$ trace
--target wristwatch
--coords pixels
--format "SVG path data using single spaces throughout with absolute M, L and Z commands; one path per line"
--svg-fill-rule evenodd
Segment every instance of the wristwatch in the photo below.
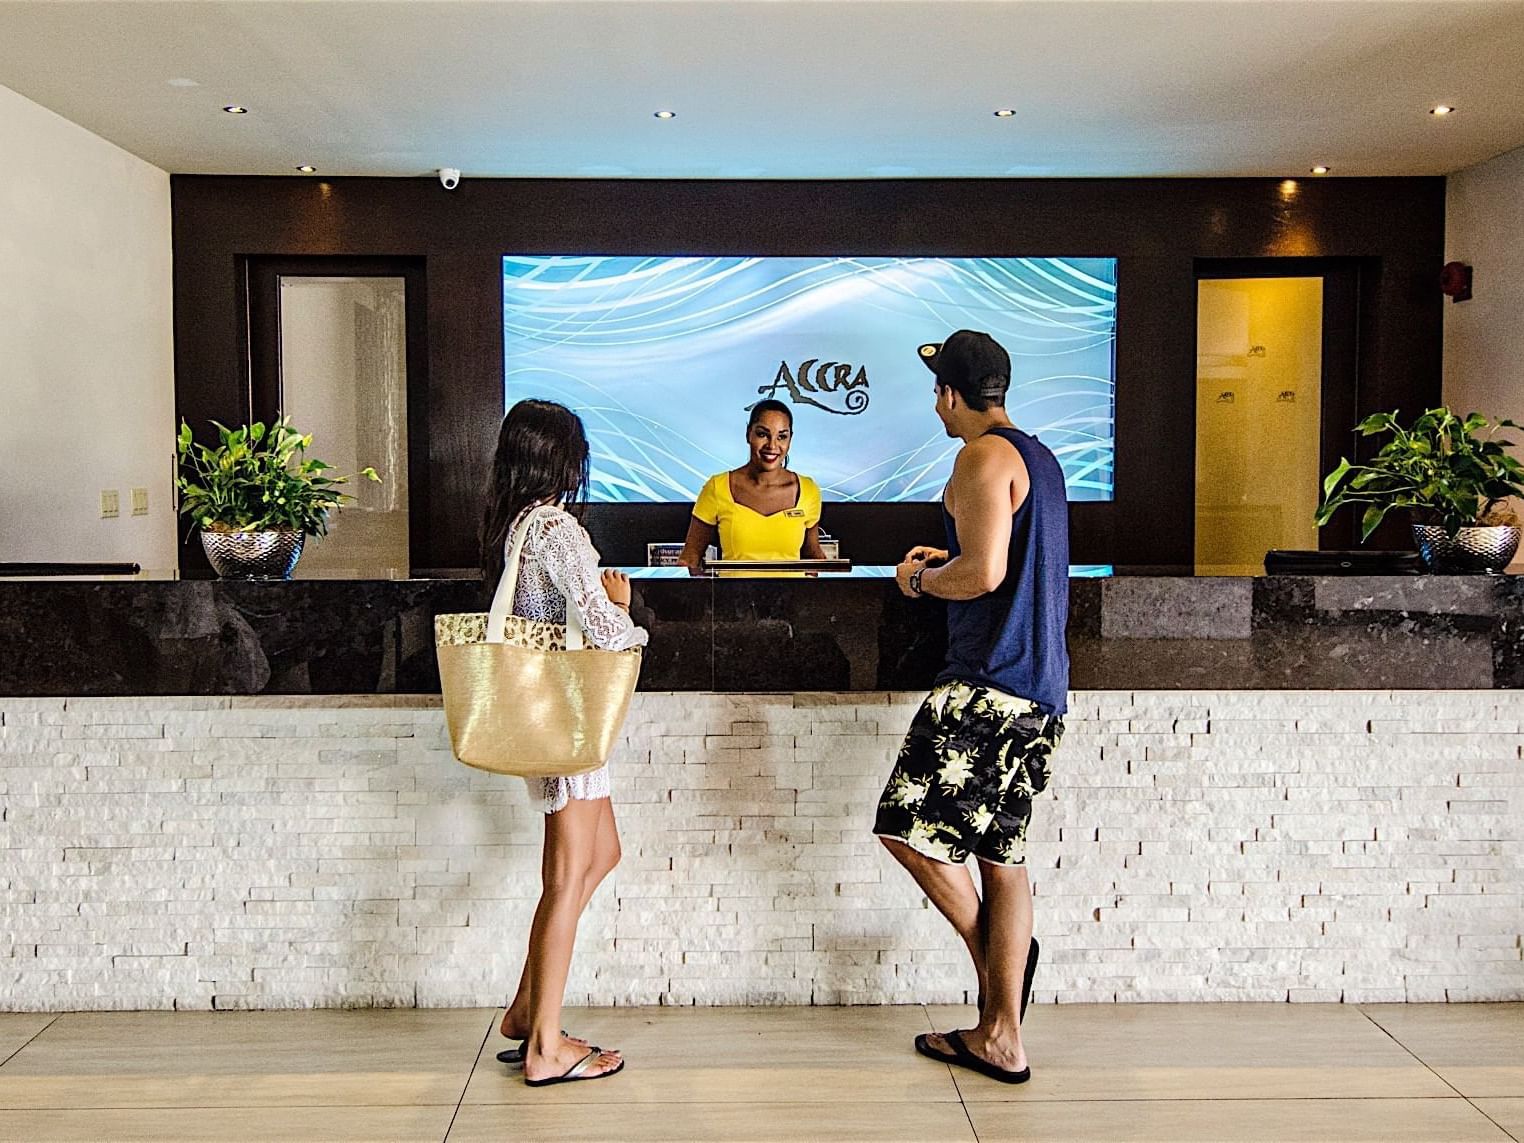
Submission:
M 908 585 L 913 595 L 918 597 L 924 594 L 922 587 L 922 578 L 925 568 L 924 567 L 918 567 L 908 576 Z

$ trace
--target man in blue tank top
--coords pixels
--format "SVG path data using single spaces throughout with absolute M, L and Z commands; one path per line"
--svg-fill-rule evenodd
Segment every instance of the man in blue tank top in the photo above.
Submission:
M 920 346 L 921 359 L 935 374 L 936 411 L 949 436 L 964 440 L 943 498 L 947 549 L 915 547 L 895 571 L 901 591 L 912 598 L 930 596 L 948 601 L 947 663 L 914 719 L 880 800 L 874 831 L 965 941 L 979 981 L 979 1022 L 973 1029 L 916 1037 L 916 1051 L 940 1061 L 967 1067 L 1011 1084 L 1031 1077 L 1020 1032 L 1037 958 L 1025 849 L 1033 798 L 1047 787 L 1049 759 L 1061 736 L 1068 684 L 1066 633 L 1068 588 L 1067 504 L 1063 472 L 1049 448 L 1014 427 L 1003 408 L 1011 374 L 1008 353 L 987 334 L 960 329 L 942 343 Z M 982 899 L 965 864 L 970 854 L 980 861 Z

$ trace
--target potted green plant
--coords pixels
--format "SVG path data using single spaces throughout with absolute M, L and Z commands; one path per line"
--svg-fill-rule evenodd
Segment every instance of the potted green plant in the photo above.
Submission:
M 1521 427 L 1508 419 L 1495 420 L 1473 412 L 1463 418 L 1446 407 L 1425 410 L 1408 428 L 1400 424 L 1395 413 L 1378 413 L 1363 420 L 1356 431 L 1367 437 L 1390 433 L 1392 438 L 1366 464 L 1354 464 L 1344 457 L 1323 482 L 1324 499 L 1315 517 L 1321 527 L 1346 504 L 1366 504 L 1361 523 L 1362 540 L 1367 539 L 1392 509 L 1410 509 L 1416 547 L 1429 570 L 1443 572 L 1499 572 L 1511 562 L 1520 542 L 1519 521 L 1507 499 L 1524 495 L 1524 465 L 1507 451 L 1513 442 L 1495 439 L 1499 429 Z
M 180 513 L 189 516 L 200 528 L 203 546 L 214 569 L 224 577 L 291 578 L 307 536 L 326 535 L 328 514 L 354 498 L 340 489 L 351 477 L 334 473 L 328 463 L 305 456 L 312 438 L 293 429 L 288 418 L 280 417 L 267 427 L 262 421 L 232 430 L 214 421 L 220 439 L 216 447 L 196 444 L 190 426 L 182 421 L 178 437 Z M 371 481 L 381 479 L 369 466 L 358 474 Z

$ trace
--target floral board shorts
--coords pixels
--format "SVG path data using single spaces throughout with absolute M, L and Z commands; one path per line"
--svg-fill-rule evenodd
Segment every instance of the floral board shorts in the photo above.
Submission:
M 954 681 L 938 685 L 917 710 L 879 804 L 873 833 L 902 842 L 920 854 L 945 863 L 963 863 L 971 854 L 991 864 L 1014 866 L 1025 864 L 1027 831 L 1034 797 L 1048 786 L 1050 757 L 1063 735 L 1062 718 L 1044 714 L 1033 702 L 985 687 Z

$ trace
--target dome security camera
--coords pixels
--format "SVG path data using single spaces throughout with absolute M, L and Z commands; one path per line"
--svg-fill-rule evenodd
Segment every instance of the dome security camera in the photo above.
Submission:
M 454 190 L 460 184 L 461 174 L 460 169 L 450 168 L 442 168 L 437 171 L 441 185 L 447 190 Z

